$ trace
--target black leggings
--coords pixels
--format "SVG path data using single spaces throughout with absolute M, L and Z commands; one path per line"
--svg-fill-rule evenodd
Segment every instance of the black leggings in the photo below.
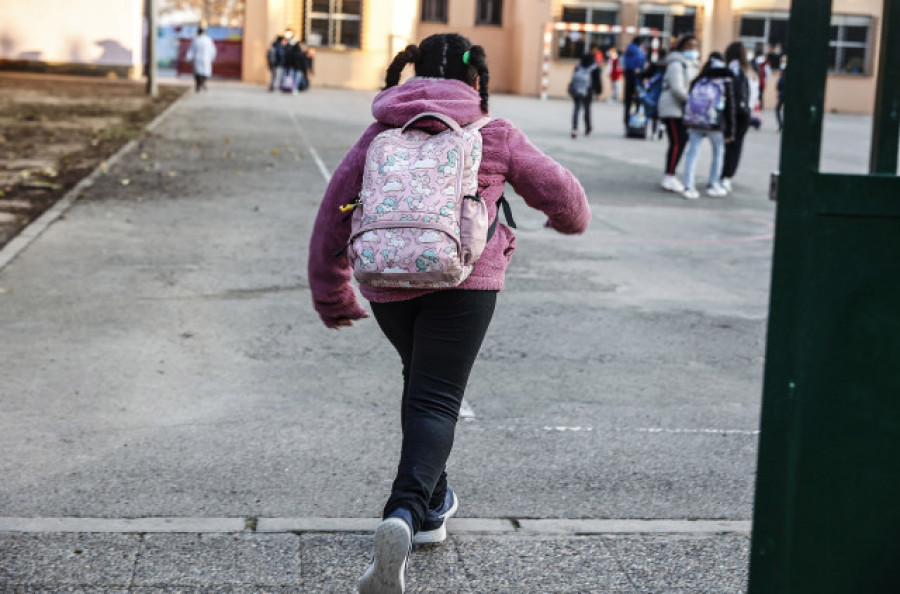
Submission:
M 428 508 L 437 509 L 443 504 L 447 483 L 445 466 L 453 445 L 457 420 L 468 378 L 494 312 L 497 295 L 496 291 L 442 290 L 409 300 L 389 303 L 372 303 L 372 309 L 379 326 L 399 353 L 402 362 L 404 383 L 401 410 L 402 444 L 400 460 L 390 497 L 384 508 L 383 517 L 387 517 L 398 508 L 405 508 L 411 513 L 416 532 L 421 525 Z
M 736 172 L 741 156 L 744 139 L 749 127 L 750 117 L 750 112 L 741 112 L 739 111 L 736 118 L 736 123 L 735 136 L 732 142 L 726 143 L 722 178 L 733 178 Z
M 687 142 L 687 131 L 683 123 L 682 118 L 663 118 L 663 122 L 668 136 L 669 144 L 666 154 L 666 160 L 665 173 L 668 175 L 675 175 L 675 171 L 685 149 Z

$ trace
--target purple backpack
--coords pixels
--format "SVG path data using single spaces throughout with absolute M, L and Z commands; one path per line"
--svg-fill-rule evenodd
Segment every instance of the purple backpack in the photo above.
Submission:
M 354 275 L 359 283 L 372 286 L 414 288 L 448 288 L 457 286 L 467 278 L 488 241 L 488 207 L 477 194 L 482 145 L 480 130 L 490 119 L 485 117 L 463 127 L 447 116 L 434 112 L 425 112 L 413 118 L 402 127 L 384 131 L 374 138 L 367 151 L 362 187 L 358 202 L 352 203 L 351 235 L 347 250 Z M 448 128 L 434 135 L 412 126 L 425 119 L 439 120 Z
M 683 124 L 689 128 L 710 130 L 718 128 L 721 114 L 725 107 L 725 91 L 723 81 L 715 79 L 703 78 L 695 83 L 691 89 L 684 109 Z

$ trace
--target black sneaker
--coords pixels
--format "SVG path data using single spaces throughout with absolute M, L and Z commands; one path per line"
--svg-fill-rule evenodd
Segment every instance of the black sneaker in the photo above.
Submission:
M 440 509 L 436 510 L 428 510 L 419 532 L 415 533 L 414 542 L 417 544 L 430 544 L 443 542 L 447 538 L 446 521 L 454 515 L 458 508 L 458 499 L 453 490 L 448 486 L 446 490 L 444 503 Z

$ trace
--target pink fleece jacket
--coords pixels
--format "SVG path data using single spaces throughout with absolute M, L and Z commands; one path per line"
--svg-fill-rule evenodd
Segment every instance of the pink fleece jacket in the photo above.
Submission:
M 309 250 L 308 277 L 315 309 L 327 326 L 334 327 L 339 319 L 359 319 L 365 315 L 351 286 L 352 271 L 345 252 L 335 256 L 349 241 L 350 223 L 338 209 L 360 194 L 366 150 L 377 134 L 391 127 L 400 127 L 420 112 L 433 111 L 444 113 L 464 125 L 481 117 L 480 95 L 471 87 L 457 80 L 414 78 L 404 84 L 386 89 L 376 96 L 371 109 L 376 120 L 349 151 L 336 170 L 322 200 L 313 231 Z M 584 190 L 576 178 L 567 170 L 535 147 L 520 130 L 504 119 L 494 119 L 481 129 L 483 140 L 483 154 L 478 179 L 480 196 L 486 201 L 491 221 L 497 216 L 497 201 L 502 196 L 506 181 L 531 206 L 547 214 L 549 226 L 562 233 L 571 234 L 584 232 L 590 220 L 590 211 Z M 515 248 L 515 236 L 510 228 L 500 223 L 471 274 L 458 288 L 480 290 L 502 290 L 506 268 Z M 431 290 L 383 288 L 360 286 L 360 292 L 371 302 L 389 302 L 411 299 Z

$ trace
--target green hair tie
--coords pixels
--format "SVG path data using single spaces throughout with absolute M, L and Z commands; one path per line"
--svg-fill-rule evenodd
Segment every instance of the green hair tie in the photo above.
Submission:
M 470 54 L 470 50 L 466 50 L 468 51 L 465 51 L 462 57 L 462 60 L 464 64 L 469 65 Z

